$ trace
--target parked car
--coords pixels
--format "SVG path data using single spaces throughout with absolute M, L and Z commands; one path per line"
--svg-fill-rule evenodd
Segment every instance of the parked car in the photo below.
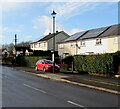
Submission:
M 41 70 L 45 72 L 53 72 L 53 61 L 45 59 L 41 59 L 37 61 L 36 64 L 35 70 Z M 59 67 L 56 63 L 55 66 L 55 72 L 59 72 L 60 70 L 60 65 Z

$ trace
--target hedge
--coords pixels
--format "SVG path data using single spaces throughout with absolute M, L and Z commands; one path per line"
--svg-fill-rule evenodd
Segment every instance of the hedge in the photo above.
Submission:
M 50 56 L 19 56 L 16 58 L 16 62 L 18 66 L 31 67 L 35 67 L 35 63 L 40 59 L 47 59 L 52 60 Z M 58 59 L 56 56 L 55 61 L 57 64 L 60 63 L 59 57 Z
M 74 66 L 76 71 L 81 72 L 95 73 L 107 75 L 112 75 L 117 74 L 118 70 L 118 66 L 120 65 L 120 51 L 119 51 L 115 53 L 114 53 L 94 55 L 75 55 L 74 58 Z
M 65 64 L 67 64 L 67 68 L 65 69 L 70 70 L 68 69 L 72 68 L 73 56 L 69 55 L 71 56 L 68 56 L 63 59 L 62 58 L 62 63 Z
M 40 59 L 50 59 L 50 57 L 46 56 L 40 56 L 42 57 L 38 56 L 18 56 L 16 59 L 16 61 L 17 65 L 21 66 L 30 67 L 35 67 L 35 63 Z
M 13 56 L 9 56 L 2 59 L 2 64 L 13 64 L 14 58 Z

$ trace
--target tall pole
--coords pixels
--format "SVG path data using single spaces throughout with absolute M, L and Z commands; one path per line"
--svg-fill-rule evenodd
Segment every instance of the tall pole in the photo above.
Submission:
M 53 73 L 55 73 L 55 35 L 53 37 L 53 63 L 54 61 L 53 69 Z M 55 34 L 55 21 L 55 17 L 53 17 L 53 34 Z
M 15 34 L 15 54 L 16 56 L 16 51 L 17 39 L 17 34 Z
M 16 57 L 17 51 L 16 51 L 17 39 L 17 34 L 15 34 L 15 66 L 16 64 Z
M 17 35 L 15 33 L 15 48 L 17 44 Z
M 52 56 L 53 66 L 53 73 L 55 73 L 55 16 L 56 14 L 53 10 L 53 13 L 51 14 L 53 17 L 53 52 Z

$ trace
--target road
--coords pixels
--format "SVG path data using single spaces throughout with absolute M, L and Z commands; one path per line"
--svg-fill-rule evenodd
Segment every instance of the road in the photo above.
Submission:
M 118 95 L 113 94 L 96 90 L 83 87 L 66 83 L 60 82 L 55 81 L 38 77 L 34 75 L 18 71 L 12 68 L 3 66 L 2 69 L 2 107 L 81 107 L 87 109 L 91 108 L 92 107 L 118 107 Z

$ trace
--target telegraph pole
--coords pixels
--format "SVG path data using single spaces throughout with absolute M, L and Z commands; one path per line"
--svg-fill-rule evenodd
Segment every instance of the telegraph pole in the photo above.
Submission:
M 15 34 L 15 40 L 14 38 L 15 42 L 15 59 L 14 57 L 15 61 L 15 66 L 16 64 L 16 56 L 17 52 L 16 54 L 17 51 L 16 51 L 17 39 L 17 34 Z
M 15 34 L 15 48 L 17 44 L 17 34 Z

